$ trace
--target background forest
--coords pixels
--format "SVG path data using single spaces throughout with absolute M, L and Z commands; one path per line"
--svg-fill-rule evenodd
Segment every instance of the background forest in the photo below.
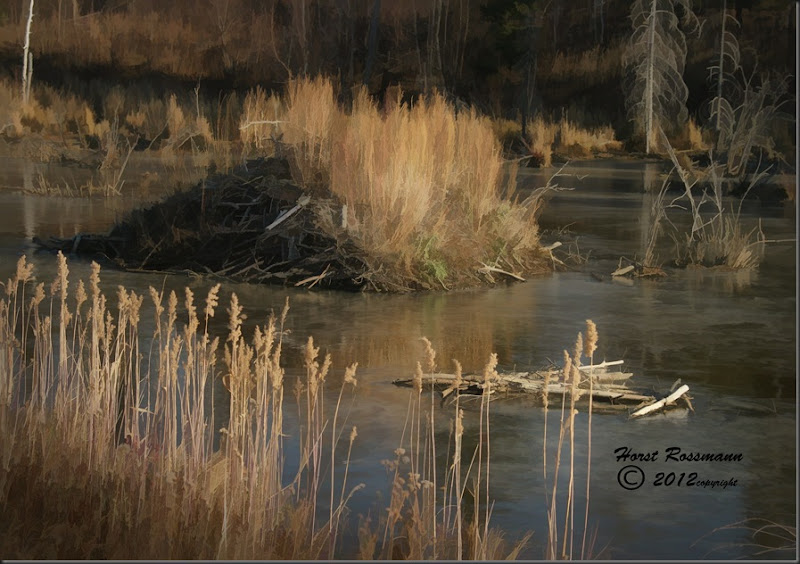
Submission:
M 161 2 L 149 0 L 37 0 L 30 41 L 35 63 L 34 79 L 87 101 L 96 116 L 136 114 L 141 99 L 160 98 L 173 91 L 188 108 L 203 102 L 216 139 L 236 139 L 245 91 L 259 84 L 268 91 L 282 90 L 289 77 L 325 75 L 338 79 L 340 101 L 349 102 L 354 88 L 364 83 L 379 102 L 398 85 L 407 100 L 437 89 L 458 105 L 472 105 L 486 115 L 519 123 L 519 127 L 498 124 L 498 133 L 508 148 L 514 138 L 531 139 L 526 130 L 533 115 L 553 120 L 565 118 L 585 128 L 612 126 L 618 140 L 631 141 L 635 132 L 624 102 L 629 91 L 625 54 L 634 32 L 631 2 L 616 0 L 480 0 L 415 0 L 411 2 L 380 0 L 214 0 Z M 737 40 L 742 77 L 760 79 L 763 72 L 787 78 L 795 67 L 795 3 L 782 0 L 705 0 L 677 5 L 676 13 L 689 6 L 700 24 L 690 28 L 682 17 L 677 30 L 686 37 L 685 79 L 688 115 L 697 125 L 709 121 L 715 91 L 708 70 L 719 57 L 723 4 L 730 15 L 726 30 Z M 14 0 L 0 4 L 0 80 L 19 84 L 29 0 Z M 772 134 L 777 146 L 792 150 L 794 125 L 786 123 Z M 121 84 L 123 91 L 109 102 L 109 90 Z M 645 149 L 641 139 L 627 150 Z M 786 92 L 796 90 L 793 76 Z

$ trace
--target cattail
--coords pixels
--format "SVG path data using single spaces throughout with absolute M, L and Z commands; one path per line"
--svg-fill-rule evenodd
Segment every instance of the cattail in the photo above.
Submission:
M 16 284 L 20 282 L 25 283 L 32 277 L 33 269 L 34 268 L 32 264 L 27 264 L 25 255 L 23 255 L 18 259 L 15 277 Z M 96 263 L 92 263 L 93 265 Z
M 351 384 L 354 388 L 357 384 L 357 380 L 355 377 L 355 375 L 358 364 L 359 363 L 355 362 L 346 369 L 344 376 L 344 384 Z M 355 426 L 354 429 L 355 432 Z
M 581 363 L 580 361 L 583 350 L 583 335 L 579 331 L 575 346 L 573 358 L 573 364 L 579 367 Z
M 581 373 L 579 367 L 573 363 L 572 368 L 571 393 L 576 401 L 578 401 L 584 392 L 579 388 L 579 386 Z
M 77 313 L 81 306 L 88 298 L 85 290 L 85 286 L 83 280 L 79 280 L 76 289 L 75 297 L 76 299 L 76 311 Z
M 313 337 L 309 336 L 306 347 L 305 354 L 305 364 L 307 372 L 307 380 L 308 390 L 311 398 L 316 398 L 319 381 L 319 363 L 315 361 L 319 352 L 319 348 L 314 346 L 313 341 Z
M 60 297 L 63 303 L 67 299 L 68 277 L 68 268 L 66 258 L 59 249 L 57 256 L 57 261 L 58 265 L 57 270 L 57 275 L 52 284 L 50 291 L 52 296 L 53 296 L 60 291 Z
M 425 350 L 426 368 L 429 373 L 433 373 L 435 366 L 435 358 L 436 354 L 433 348 L 431 343 L 424 335 L 421 339 L 425 346 Z
M 140 312 L 141 306 L 143 302 L 144 297 L 137 295 L 134 291 L 130 291 L 128 298 L 129 300 L 129 308 L 130 322 L 133 327 L 137 326 L 139 321 Z
M 493 379 L 497 377 L 496 367 L 498 363 L 497 357 L 497 353 L 491 353 L 490 358 L 487 364 L 484 369 L 484 383 L 487 384 Z
M 285 300 L 285 303 L 281 313 L 280 324 L 281 328 L 283 328 L 288 314 L 289 308 L 289 297 L 287 296 Z
M 564 383 L 566 384 L 571 374 L 572 360 L 567 351 L 565 349 L 563 352 L 564 357 L 563 378 Z
M 352 444 L 357 437 L 358 436 L 357 427 L 355 426 L 353 426 L 351 431 L 350 438 L 350 443 Z
M 242 322 L 247 317 L 242 313 L 242 309 L 239 304 L 237 295 L 234 292 L 231 296 L 230 308 L 226 308 L 230 318 L 228 326 L 229 330 L 229 334 L 228 341 L 237 343 L 242 334 L 241 329 Z
M 545 373 L 543 387 L 543 404 L 545 411 L 549 405 L 549 386 L 552 373 L 550 370 L 546 370 Z
M 199 326 L 199 322 L 197 318 L 196 309 L 197 309 L 193 302 L 194 296 L 191 290 L 188 286 L 184 288 L 185 292 L 185 306 L 187 310 L 189 323 L 186 328 L 186 332 L 187 336 L 192 335 L 196 332 L 197 327 Z
M 210 290 L 206 298 L 206 306 L 204 310 L 204 313 L 207 318 L 213 318 L 215 309 L 218 305 L 218 296 L 221 285 L 218 283 Z
M 456 420 L 455 429 L 455 434 L 457 438 L 462 437 L 464 432 L 463 421 L 463 417 L 464 413 L 462 408 L 459 408 Z M 461 454 L 458 451 L 457 454 Z
M 417 361 L 416 366 L 413 378 L 413 388 L 417 393 L 421 393 L 422 389 L 422 383 L 423 373 L 421 363 Z
M 35 290 L 30 307 L 35 308 L 44 300 L 45 296 L 44 287 L 44 283 L 40 283 L 36 286 Z
M 584 356 L 591 358 L 597 348 L 597 344 L 598 336 L 595 323 L 591 320 L 586 320 L 586 340 L 584 344 Z
M 100 289 L 99 287 L 100 279 L 99 275 L 100 271 L 100 265 L 94 261 L 92 261 L 91 265 L 90 286 L 91 292 L 94 297 L 100 294 Z
M 163 312 L 164 308 L 162 304 L 163 294 L 158 292 L 151 285 L 149 288 L 149 293 L 155 307 L 155 311 L 156 319 L 158 320 Z
M 324 360 L 321 368 L 318 375 L 318 379 L 320 382 L 324 382 L 332 364 L 332 358 L 330 353 L 327 353 Z

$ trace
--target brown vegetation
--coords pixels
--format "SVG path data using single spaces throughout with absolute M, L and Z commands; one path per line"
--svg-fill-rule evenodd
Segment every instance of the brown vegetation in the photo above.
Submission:
M 328 356 L 320 363 L 312 337 L 304 347 L 304 376 L 289 379 L 280 364 L 287 306 L 247 339 L 242 330 L 244 315 L 235 294 L 230 298 L 226 340 L 212 334 L 208 325 L 219 309 L 217 284 L 199 305 L 188 287 L 182 299 L 150 288 L 150 307 L 144 297 L 120 287 L 113 303 L 100 290 L 99 267 L 94 263 L 87 290 L 82 279 L 71 292 L 66 260 L 59 254 L 58 276 L 46 291 L 23 256 L 0 301 L 0 436 L 0 499 L 5 510 L 0 518 L 0 548 L 5 556 L 24 558 L 316 559 L 337 557 L 439 559 L 516 557 L 523 544 L 509 550 L 489 522 L 489 393 L 481 401 L 478 443 L 469 468 L 461 467 L 464 411 L 455 400 L 456 431 L 449 445 L 437 444 L 432 390 L 429 403 L 420 383 L 409 394 L 409 426 L 403 430 L 394 459 L 386 461 L 392 489 L 386 512 L 359 525 L 359 547 L 341 545 L 347 503 L 363 486 L 348 483 L 349 456 L 358 433 L 340 412 L 343 399 L 355 393 L 357 363 L 345 369 L 333 411 L 325 406 L 332 360 Z M 293 384 L 302 432 L 287 434 L 285 393 Z M 426 354 L 415 373 L 435 370 L 435 352 L 426 340 Z M 139 337 L 144 319 L 154 315 L 154 340 L 147 345 Z M 210 391 L 215 379 L 222 379 L 228 398 L 219 398 Z M 229 418 L 220 431 L 214 427 L 216 409 L 229 412 Z M 484 372 L 488 390 L 497 361 L 493 354 Z M 446 468 L 435 465 L 437 449 L 450 451 Z M 330 475 L 330 500 L 319 494 Z M 288 455 L 290 441 L 297 441 L 298 457 Z M 473 498 L 465 495 L 469 481 Z

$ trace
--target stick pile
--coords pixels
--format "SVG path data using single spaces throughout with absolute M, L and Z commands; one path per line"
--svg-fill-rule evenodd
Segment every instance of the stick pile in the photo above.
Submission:
M 364 284 L 362 277 L 367 269 L 357 249 L 347 241 L 336 241 L 316 226 L 316 213 L 324 206 L 341 207 L 337 201 L 320 199 L 313 200 L 292 182 L 288 163 L 282 159 L 255 159 L 235 169 L 232 174 L 214 174 L 188 191 L 174 194 L 162 202 L 145 209 L 135 210 L 106 235 L 81 234 L 69 239 L 51 238 L 45 241 L 35 238 L 34 242 L 45 248 L 70 253 L 103 255 L 127 270 L 138 271 L 146 270 L 175 272 L 186 271 L 214 275 L 241 282 L 289 284 L 310 287 L 315 285 L 357 290 Z

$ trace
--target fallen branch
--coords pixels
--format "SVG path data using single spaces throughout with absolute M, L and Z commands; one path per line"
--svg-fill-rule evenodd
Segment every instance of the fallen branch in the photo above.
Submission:
M 645 415 L 662 407 L 670 404 L 689 391 L 689 385 L 683 385 L 674 392 L 665 398 L 655 402 L 640 409 L 631 414 L 631 419 Z
M 265 231 L 269 231 L 276 227 L 298 211 L 303 207 L 310 201 L 310 197 L 304 195 L 300 197 L 297 201 L 297 203 L 294 207 L 282 214 L 277 218 L 268 226 L 265 229 Z
M 308 288 L 311 288 L 320 281 L 326 277 L 329 273 L 330 263 L 325 268 L 321 274 L 309 277 L 299 281 L 295 283 L 295 287 L 302 286 L 310 282 L 312 282 Z
M 515 279 L 524 283 L 525 279 L 524 278 L 514 273 L 507 271 L 494 267 L 492 267 L 482 263 L 484 265 L 478 271 L 483 273 L 488 274 L 492 272 L 505 275 Z

